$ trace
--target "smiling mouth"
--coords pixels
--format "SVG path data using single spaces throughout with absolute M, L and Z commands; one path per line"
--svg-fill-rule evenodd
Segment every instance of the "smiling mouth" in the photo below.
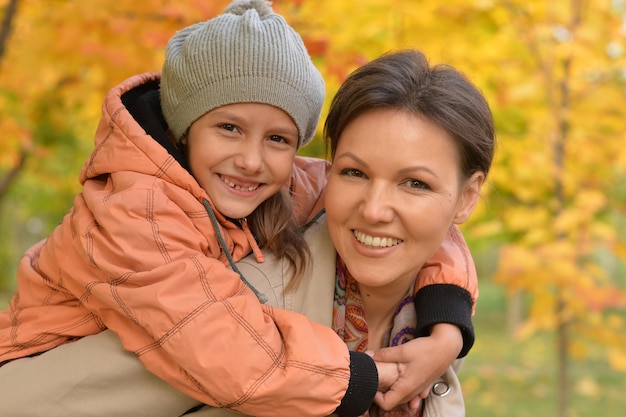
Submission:
M 221 180 L 227 185 L 232 188 L 239 191 L 249 192 L 257 190 L 260 186 L 260 184 L 258 184 L 246 187 L 238 185 L 234 183 L 228 179 L 223 176 L 220 176 Z
M 374 237 L 366 234 L 357 230 L 353 230 L 353 233 L 356 239 L 362 244 L 368 246 L 375 247 L 379 248 L 390 247 L 400 244 L 403 240 L 393 238 L 385 237 Z

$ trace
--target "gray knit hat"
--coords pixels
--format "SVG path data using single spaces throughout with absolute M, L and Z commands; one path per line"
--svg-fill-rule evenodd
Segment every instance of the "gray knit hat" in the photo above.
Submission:
M 195 24 L 179 31 L 168 41 L 160 86 L 162 110 L 166 121 L 177 141 L 181 138 L 195 120 L 213 109 L 229 104 L 250 102 L 270 104 L 283 110 L 294 120 L 299 132 L 298 148 L 309 142 L 315 133 L 319 120 L 325 93 L 325 88 L 323 79 L 311 60 L 300 36 L 287 23 L 283 17 L 273 11 L 269 2 L 262 0 L 234 0 L 221 15 L 202 23 Z

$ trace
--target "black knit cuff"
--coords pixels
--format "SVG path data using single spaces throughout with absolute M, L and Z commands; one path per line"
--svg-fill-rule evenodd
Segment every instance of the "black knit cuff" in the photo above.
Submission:
M 363 352 L 350 352 L 350 379 L 348 388 L 339 406 L 334 413 L 344 416 L 359 416 L 365 413 L 371 406 L 378 388 L 378 374 L 376 366 L 372 358 Z
M 434 284 L 421 288 L 415 296 L 415 305 L 417 316 L 417 325 L 415 335 L 417 337 L 429 336 L 433 325 L 440 323 L 446 323 L 453 324 L 459 327 L 461 331 L 463 339 L 463 347 L 458 357 L 461 358 L 468 354 L 475 341 L 475 336 L 472 321 L 472 299 L 469 292 L 463 288 L 452 284 Z

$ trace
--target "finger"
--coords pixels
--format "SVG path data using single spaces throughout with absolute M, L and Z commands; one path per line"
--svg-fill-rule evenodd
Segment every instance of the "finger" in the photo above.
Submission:
M 394 384 L 389 390 L 383 393 L 379 391 L 376 393 L 374 402 L 381 408 L 384 410 L 390 410 L 396 406 L 400 404 L 406 403 L 408 399 L 405 394 L 401 394 L 407 390 L 402 391 L 397 389 L 397 384 Z
M 375 361 L 384 362 L 407 362 L 405 351 L 401 346 L 397 346 L 393 347 L 390 347 L 378 349 L 373 352 L 372 356 Z
M 393 399 L 392 396 L 387 395 L 388 391 L 384 393 L 379 390 L 375 395 L 374 399 L 374 403 L 379 406 L 383 410 L 388 411 L 392 409 L 401 403 Z
M 410 415 L 413 415 L 417 413 L 421 406 L 422 399 L 419 396 L 409 401 L 407 405 L 409 410 Z
M 382 408 L 381 404 L 384 402 L 384 393 L 380 391 L 377 391 L 374 398 L 374 403 L 378 405 L 378 406 Z

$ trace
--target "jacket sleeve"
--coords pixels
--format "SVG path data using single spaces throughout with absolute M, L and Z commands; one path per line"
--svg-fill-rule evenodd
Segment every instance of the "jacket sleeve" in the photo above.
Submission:
M 87 270 L 74 269 L 71 262 L 62 263 L 64 284 L 105 326 L 117 333 L 126 349 L 136 353 L 147 369 L 180 390 L 204 403 L 259 416 L 275 415 L 278 405 L 283 415 L 317 416 L 330 414 L 338 407 L 353 407 L 359 415 L 371 405 L 377 384 L 375 364 L 366 355 L 352 360 L 345 344 L 332 330 L 296 313 L 261 305 L 252 291 L 244 285 L 237 274 L 225 268 L 220 250 L 214 241 L 208 215 L 199 211 L 191 212 L 174 203 L 168 193 L 153 186 L 144 188 L 133 186 L 124 191 L 121 179 L 113 191 L 101 190 L 102 197 L 90 196 L 88 205 L 78 198 L 72 218 L 72 252 L 83 252 L 92 267 Z M 84 188 L 89 194 L 89 183 Z
M 416 286 L 415 305 L 417 312 L 417 318 L 416 337 L 428 336 L 433 325 L 439 323 L 450 323 L 458 326 L 463 336 L 463 347 L 458 358 L 465 357 L 473 345 L 475 338 L 472 320 L 478 295 L 477 273 L 471 254 L 461 233 L 457 226 L 453 225 L 449 230 L 444 241 L 439 249 L 426 263 L 418 275 Z
M 323 195 L 327 180 L 327 175 L 330 165 L 328 161 L 319 158 L 296 156 L 294 164 L 289 188 L 294 201 L 294 209 L 296 217 L 301 225 L 305 224 L 324 207 L 324 202 Z

